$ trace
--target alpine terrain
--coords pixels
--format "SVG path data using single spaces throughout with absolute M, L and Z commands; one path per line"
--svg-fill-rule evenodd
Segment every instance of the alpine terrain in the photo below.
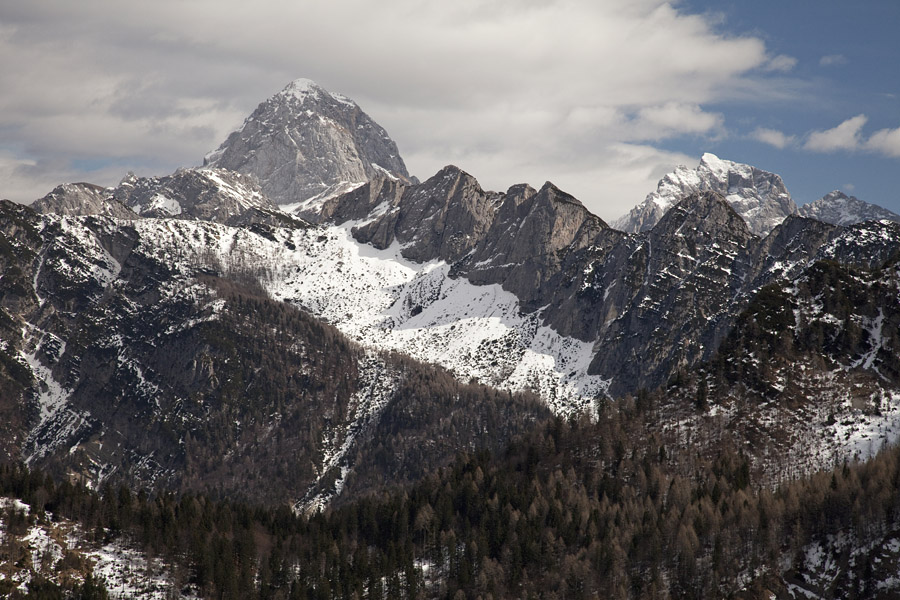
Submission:
M 837 192 L 798 208 L 778 175 L 704 153 L 696 170 L 679 167 L 629 213 L 610 225 L 552 182 L 491 191 L 453 164 L 421 181 L 408 173 L 395 143 L 354 101 L 301 78 L 264 102 L 199 166 L 157 178 L 126 174 L 116 187 L 63 183 L 30 206 L 0 200 L 0 592 L 11 597 L 358 598 L 707 598 L 892 597 L 900 589 L 900 268 L 900 216 Z

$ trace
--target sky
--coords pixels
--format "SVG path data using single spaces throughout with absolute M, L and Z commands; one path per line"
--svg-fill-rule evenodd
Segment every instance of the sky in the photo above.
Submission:
M 169 174 L 179 167 L 199 165 L 258 104 L 296 78 L 308 78 L 352 98 L 394 138 L 411 173 L 423 180 L 450 163 L 474 175 L 484 188 L 502 191 L 521 181 L 538 187 L 548 180 L 575 196 L 603 219 L 613 220 L 644 199 L 663 175 L 679 165 L 695 167 L 704 151 L 780 174 L 798 205 L 837 189 L 900 213 L 900 35 L 900 3 L 895 0 L 660 1 L 652 0 L 380 0 L 281 1 L 159 0 L 152 2 L 97 0 L 0 0 L 0 197 L 26 203 L 44 195 L 59 183 L 81 181 L 113 186 L 130 170 L 141 176 Z

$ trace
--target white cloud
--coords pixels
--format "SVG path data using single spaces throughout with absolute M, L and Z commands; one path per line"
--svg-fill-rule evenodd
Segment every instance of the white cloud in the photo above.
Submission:
M 764 69 L 768 71 L 785 72 L 789 72 L 795 67 L 798 62 L 796 58 L 786 55 L 778 55 L 773 57 L 764 65 Z
M 819 62 L 820 66 L 836 66 L 840 65 L 847 64 L 848 60 L 844 55 L 840 54 L 834 54 L 832 55 L 828 55 L 822 56 Z
M 843 122 L 836 127 L 825 131 L 817 131 L 810 133 L 804 146 L 805 149 L 818 152 L 851 151 L 862 150 L 894 158 L 900 158 L 900 128 L 894 129 L 887 128 L 876 131 L 866 139 L 861 132 L 868 119 L 866 115 L 860 114 Z
M 659 140 L 681 134 L 703 134 L 722 129 L 724 125 L 724 119 L 723 115 L 703 111 L 700 106 L 670 102 L 660 106 L 651 106 L 643 108 L 639 111 L 634 124 L 635 132 L 633 139 Z
M 868 149 L 891 157 L 900 158 L 900 128 L 895 129 L 883 129 L 875 132 L 864 145 Z
M 625 211 L 656 186 L 646 174 L 697 161 L 650 148 L 645 144 L 680 135 L 719 135 L 724 129 L 724 116 L 705 108 L 723 99 L 764 97 L 774 86 L 765 73 L 793 68 L 794 58 L 768 55 L 761 39 L 722 35 L 710 16 L 688 15 L 664 0 L 513 0 L 425 3 L 415 0 L 305 2 L 206 0 L 109 4 L 105 0 L 56 1 L 5 6 L 0 43 L 0 125 L 4 147 L 15 149 L 14 158 L 34 160 L 40 171 L 85 180 L 127 164 L 141 174 L 160 173 L 200 162 L 258 103 L 296 77 L 308 77 L 353 98 L 394 137 L 411 171 L 423 178 L 452 161 L 498 189 L 520 181 L 552 180 L 580 198 L 602 198 L 595 211 L 619 202 Z M 45 179 L 35 177 L 29 192 L 27 170 L 21 170 L 14 186 L 4 177 L 0 194 L 27 201 L 47 192 Z M 620 181 L 622 193 L 613 194 L 605 178 Z M 117 177 L 107 174 L 95 183 L 111 185 Z M 78 169 L 87 160 L 95 170 Z
M 828 153 L 840 150 L 858 150 L 862 144 L 861 130 L 868 119 L 863 113 L 845 121 L 832 129 L 821 131 L 815 131 L 809 134 L 804 148 L 811 151 Z
M 795 140 L 795 136 L 791 136 L 777 130 L 761 127 L 754 130 L 750 135 L 751 138 L 779 149 L 783 149 L 788 146 L 793 144 Z

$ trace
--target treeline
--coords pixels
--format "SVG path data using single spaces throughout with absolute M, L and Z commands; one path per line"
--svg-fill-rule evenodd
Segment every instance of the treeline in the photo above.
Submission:
M 77 520 L 94 540 L 105 541 L 122 536 L 175 565 L 176 590 L 189 585 L 203 598 L 686 598 L 783 596 L 784 560 L 802 568 L 802 547 L 842 532 L 863 545 L 880 541 L 897 526 L 900 513 L 900 451 L 891 448 L 865 464 L 850 464 L 773 490 L 755 487 L 747 458 L 726 448 L 711 461 L 683 448 L 668 448 L 651 434 L 649 413 L 625 406 L 622 410 L 604 410 L 598 421 L 554 419 L 495 454 L 481 451 L 464 455 L 410 488 L 374 495 L 307 517 L 296 516 L 287 508 L 257 507 L 195 495 L 146 494 L 108 487 L 99 494 L 11 465 L 0 466 L 0 493 L 23 498 L 37 515 L 45 511 Z M 872 597 L 877 582 L 862 568 L 831 592 L 840 598 Z

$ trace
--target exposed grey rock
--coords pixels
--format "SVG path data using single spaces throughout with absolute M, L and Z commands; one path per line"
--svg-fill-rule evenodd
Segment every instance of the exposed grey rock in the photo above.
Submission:
M 88 183 L 66 183 L 58 186 L 47 195 L 37 200 L 31 206 L 35 211 L 46 214 L 50 213 L 66 216 L 103 215 L 117 218 L 132 219 L 139 217 L 134 212 L 124 205 L 114 197 L 111 189 Z
M 610 394 L 616 395 L 642 387 L 650 388 L 664 383 L 673 372 L 709 357 L 727 332 L 738 307 L 737 301 L 748 268 L 747 250 L 759 241 L 749 230 L 746 224 L 720 194 L 709 191 L 687 197 L 674 207 L 647 233 L 625 239 L 612 249 L 602 265 L 592 265 L 590 283 L 602 313 L 612 319 L 601 327 L 596 345 L 598 351 L 591 366 L 592 372 L 611 378 Z
M 355 102 L 339 94 L 331 93 L 310 80 L 298 79 L 264 102 L 247 118 L 240 129 L 232 133 L 218 149 L 207 156 L 203 165 L 228 169 L 257 177 L 263 192 L 279 205 L 301 203 L 341 183 L 363 182 L 378 176 L 395 177 L 403 181 L 411 181 L 396 145 L 382 128 L 363 112 Z
M 748 279 L 752 282 L 750 289 L 757 289 L 778 278 L 792 279 L 800 274 L 815 258 L 820 249 L 840 233 L 840 228 L 820 221 L 791 214 L 786 219 L 761 241 L 749 259 L 752 266 Z
M 603 220 L 589 212 L 578 200 L 548 182 L 537 192 L 528 185 L 514 186 L 508 190 L 489 230 L 483 240 L 456 270 L 477 284 L 501 283 L 504 288 L 516 294 L 529 311 L 542 306 L 553 293 L 553 287 L 548 285 L 559 272 L 568 255 L 589 246 L 608 226 Z
M 834 261 L 842 264 L 872 269 L 880 269 L 886 265 L 900 260 L 900 222 L 885 220 L 880 221 L 866 221 L 838 229 L 838 233 L 816 253 L 816 259 Z
M 627 214 L 612 223 L 613 227 L 628 232 L 636 232 L 650 230 L 670 208 L 689 195 L 708 190 L 720 193 L 747 222 L 750 230 L 758 235 L 765 235 L 789 215 L 796 213 L 797 209 L 780 176 L 751 166 L 720 159 L 714 155 L 707 153 L 702 156 L 699 166 L 694 170 L 681 166 L 660 180 L 656 191 L 648 195 L 646 199 Z
M 365 220 L 371 220 L 390 210 L 399 206 L 403 194 L 409 186 L 399 180 L 382 177 L 377 177 L 357 187 L 346 193 L 331 197 L 322 202 L 317 212 L 317 217 L 322 221 L 340 224 L 348 221 Z M 382 248 L 387 246 L 373 240 L 372 244 Z M 389 240 L 386 245 L 391 245 Z
M 440 259 L 453 263 L 467 255 L 485 236 L 493 221 L 501 195 L 494 192 L 485 192 L 472 176 L 453 166 L 447 166 L 422 184 L 405 187 L 399 195 L 396 184 L 386 186 L 383 181 L 365 186 L 359 194 L 350 197 L 351 201 L 377 186 L 386 192 L 387 196 L 380 196 L 370 222 L 355 229 L 353 234 L 359 242 L 372 244 L 378 248 L 386 248 L 396 239 L 403 247 L 402 256 L 418 262 Z M 381 205 L 385 211 L 379 213 Z
M 885 219 L 893 221 L 900 221 L 900 215 L 876 205 L 865 202 L 855 197 L 847 195 L 839 191 L 833 191 L 821 198 L 799 208 L 799 215 L 836 225 L 850 225 L 864 221 Z
M 209 221 L 236 226 L 258 223 L 280 226 L 305 226 L 306 222 L 283 212 L 261 192 L 254 178 L 223 169 L 204 168 L 200 169 L 182 169 L 169 176 L 145 178 L 138 178 L 131 174 L 123 180 L 113 193 L 116 200 L 143 217 L 191 219 Z

